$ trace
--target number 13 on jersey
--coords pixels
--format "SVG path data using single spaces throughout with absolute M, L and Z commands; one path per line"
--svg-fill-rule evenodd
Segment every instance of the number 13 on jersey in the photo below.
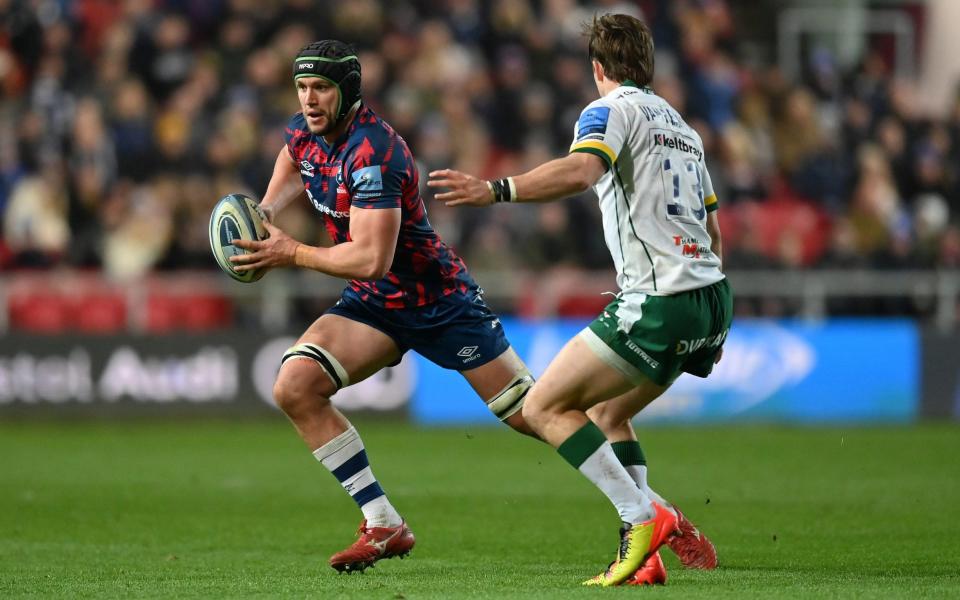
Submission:
M 682 159 L 675 156 L 663 159 L 662 164 L 664 191 L 668 220 L 688 221 L 703 221 L 706 216 L 703 179 L 698 161 L 691 159 Z

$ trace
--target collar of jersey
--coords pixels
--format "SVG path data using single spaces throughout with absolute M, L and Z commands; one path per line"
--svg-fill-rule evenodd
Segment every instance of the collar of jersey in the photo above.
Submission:
M 639 86 L 637 83 L 630 79 L 627 79 L 620 83 L 621 86 L 632 87 L 640 89 L 646 93 L 651 94 L 655 93 L 651 86 Z

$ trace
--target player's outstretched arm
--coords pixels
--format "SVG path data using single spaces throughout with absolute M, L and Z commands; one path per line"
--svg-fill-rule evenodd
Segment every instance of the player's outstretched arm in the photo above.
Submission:
M 576 152 L 564 157 L 547 162 L 526 173 L 512 178 L 513 190 L 508 190 L 513 202 L 545 202 L 570 196 L 583 192 L 595 183 L 605 172 L 606 166 L 602 159 L 592 154 Z M 484 206 L 492 204 L 497 200 L 492 183 L 455 170 L 445 169 L 431 172 L 427 184 L 430 188 L 447 188 L 448 191 L 436 194 L 434 198 L 450 206 L 466 205 L 471 206 Z
M 295 162 L 292 158 L 286 146 L 283 146 L 278 154 L 272 176 L 260 205 L 271 222 L 278 213 L 294 199 L 304 193 L 304 188 Z

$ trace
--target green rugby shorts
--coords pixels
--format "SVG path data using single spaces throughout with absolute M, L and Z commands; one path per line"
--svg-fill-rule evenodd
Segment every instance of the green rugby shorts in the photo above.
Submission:
M 715 359 L 727 336 L 732 320 L 732 295 L 728 281 L 724 279 L 705 287 L 666 296 L 654 296 L 643 294 L 621 294 L 605 308 L 601 315 L 579 334 L 582 338 L 603 361 L 620 371 L 633 383 L 639 384 L 646 378 L 662 386 L 670 385 L 683 371 L 701 377 L 707 377 L 712 371 Z

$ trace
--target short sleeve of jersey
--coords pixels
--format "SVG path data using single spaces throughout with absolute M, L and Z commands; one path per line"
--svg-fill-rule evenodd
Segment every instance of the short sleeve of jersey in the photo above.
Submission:
M 306 122 L 302 113 L 297 113 L 291 117 L 284 131 L 284 141 L 291 158 L 297 157 L 296 147 L 301 141 L 307 137 L 306 132 Z
M 704 206 L 707 212 L 711 212 L 716 211 L 719 207 L 718 199 L 713 188 L 712 182 L 708 170 L 704 163 L 703 168 L 703 190 Z
M 377 136 L 376 138 L 364 137 L 347 156 L 344 162 L 344 183 L 350 195 L 351 205 L 361 208 L 400 208 L 404 186 L 415 168 L 412 162 L 412 157 L 399 146 L 404 142 L 396 136 Z
M 626 125 L 624 117 L 618 109 L 605 99 L 601 98 L 587 106 L 581 114 L 577 122 L 574 140 L 569 152 L 584 152 L 594 154 L 600 157 L 609 169 L 615 162 L 624 144 L 626 135 Z

